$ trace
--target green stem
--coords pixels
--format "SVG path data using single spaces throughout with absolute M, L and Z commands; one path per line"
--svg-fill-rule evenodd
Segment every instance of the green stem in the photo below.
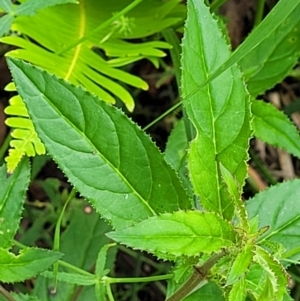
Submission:
M 106 292 L 109 299 L 109 301 L 115 301 L 113 295 L 112 291 L 111 290 L 110 284 L 108 282 L 106 285 Z
M 10 294 L 7 290 L 3 289 L 5 288 L 0 285 L 0 296 L 1 294 L 4 298 L 5 297 L 6 300 L 11 301 L 16 301 Z
M 60 55 L 66 52 L 75 47 L 83 42 L 87 40 L 100 31 L 111 25 L 113 22 L 130 11 L 140 3 L 144 0 L 135 0 L 121 11 L 115 14 L 109 19 L 97 27 L 88 34 L 84 36 L 75 42 L 69 45 L 56 53 L 58 55 Z
M 216 12 L 220 7 L 221 6 L 226 2 L 228 1 L 226 0 L 215 0 L 210 6 L 212 12 Z
M 64 267 L 75 272 L 79 274 L 85 275 L 91 277 L 95 277 L 95 275 L 86 271 L 75 266 L 64 261 L 58 260 L 59 265 Z
M 165 117 L 169 114 L 171 113 L 179 107 L 181 106 L 182 102 L 183 101 L 180 101 L 175 104 L 169 109 L 162 114 L 146 126 L 142 129 L 145 131 L 147 130 L 159 121 Z
M 60 233 L 61 225 L 64 213 L 69 203 L 74 197 L 76 193 L 76 189 L 74 188 L 73 188 L 68 197 L 62 209 L 56 224 L 55 228 L 54 239 L 54 243 L 53 250 L 55 251 L 59 251 L 60 249 Z M 53 266 L 54 284 L 54 291 L 56 291 L 57 283 L 57 278 L 59 263 L 57 262 L 55 262 Z
M 256 0 L 258 1 L 257 6 L 255 17 L 254 23 L 254 27 L 258 26 L 261 22 L 263 18 L 264 7 L 265 5 L 265 0 Z
M 200 266 L 194 266 L 194 270 L 192 275 L 191 276 L 184 285 L 177 290 L 173 295 L 166 300 L 167 301 L 180 301 L 186 297 L 189 294 L 203 281 L 204 281 L 208 273 L 213 266 L 223 257 L 228 253 L 224 250 L 223 249 L 220 253 L 216 254 L 211 257 L 205 262 Z
M 102 280 L 111 284 L 120 283 L 136 283 L 151 282 L 164 280 L 168 280 L 173 278 L 175 276 L 172 274 L 165 274 L 167 275 L 162 275 L 145 277 L 127 278 L 114 278 L 108 277 L 106 276 L 102 277 Z

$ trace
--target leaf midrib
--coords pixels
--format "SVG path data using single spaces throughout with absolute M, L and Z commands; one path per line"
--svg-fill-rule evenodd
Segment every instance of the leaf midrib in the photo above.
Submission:
M 109 165 L 111 169 L 115 171 L 115 172 L 121 179 L 131 190 L 140 200 L 142 202 L 143 202 L 153 215 L 156 215 L 156 212 L 152 209 L 148 203 L 140 194 L 123 175 L 118 169 L 118 168 L 111 163 L 98 149 L 86 135 L 85 133 L 78 129 L 78 127 L 72 123 L 69 119 L 64 116 L 61 112 L 41 90 L 36 86 L 35 86 L 42 94 L 47 102 L 57 113 L 65 122 L 69 124 L 72 129 L 76 131 L 80 136 L 84 137 L 86 142 L 90 145 L 92 149 L 96 150 L 96 154 L 97 154 L 101 157 L 104 162 Z M 79 104 L 81 105 L 80 101 Z M 84 112 L 83 109 L 82 112 Z

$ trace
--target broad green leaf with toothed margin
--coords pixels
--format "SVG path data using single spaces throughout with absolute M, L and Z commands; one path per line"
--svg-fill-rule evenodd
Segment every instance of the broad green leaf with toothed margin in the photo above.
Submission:
M 167 213 L 148 218 L 133 226 L 113 232 L 107 234 L 110 238 L 118 242 L 138 249 L 145 250 L 154 254 L 158 251 L 160 258 L 168 259 L 169 255 L 180 256 L 197 256 L 200 252 L 209 253 L 218 251 L 223 247 L 231 246 L 235 242 L 236 236 L 232 225 L 214 213 L 207 213 L 196 211 L 179 211 L 172 213 Z
M 283 254 L 281 260 L 285 258 L 299 260 L 300 258 L 299 238 L 300 216 L 300 208 L 299 204 L 300 196 L 300 180 L 298 179 L 282 183 L 272 187 L 256 195 L 246 203 L 249 219 L 255 218 L 257 215 L 259 224 L 259 228 L 266 227 L 270 227 L 262 236 L 258 238 L 258 242 L 262 242 L 266 240 L 277 242 L 283 245 L 286 250 Z
M 264 141 L 273 146 L 278 147 L 285 150 L 295 156 L 300 158 L 300 137 L 299 132 L 295 126 L 284 113 L 280 111 L 270 104 L 255 100 L 252 104 L 251 108 L 253 113 L 253 119 L 251 125 L 254 131 L 254 135 L 258 138 Z
M 224 73 L 189 97 L 201 82 L 205 81 L 210 73 L 230 57 L 229 48 L 219 29 L 217 22 L 211 15 L 209 10 L 202 1 L 188 0 L 188 14 L 183 41 L 182 68 L 182 90 L 183 102 L 187 113 L 197 132 L 196 138 L 191 143 L 188 162 L 192 182 L 196 194 L 200 196 L 200 203 L 205 209 L 213 211 L 228 219 L 233 218 L 234 205 L 226 186 L 220 174 L 219 163 L 223 165 L 235 178 L 240 190 L 243 185 L 247 172 L 246 162 L 247 158 L 248 141 L 250 133 L 249 122 L 250 117 L 249 106 L 249 98 L 240 72 L 237 65 L 233 65 Z
M 29 184 L 30 178 L 30 168 L 28 159 L 25 157 L 15 171 L 11 175 L 7 174 L 6 165 L 2 165 L 0 168 L 0 236 L 0 247 L 5 248 L 11 247 L 12 241 L 19 227 L 23 206 L 25 199 L 25 194 Z
M 6 249 L 0 249 L 0 281 L 10 283 L 23 281 L 33 277 L 49 268 L 52 264 L 63 256 L 63 254 L 49 250 L 37 248 L 27 248 L 21 250 L 19 255 L 12 254 Z
M 39 136 L 46 146 L 49 153 L 79 192 L 91 202 L 98 212 L 116 228 L 123 228 L 148 217 L 160 213 L 190 208 L 191 204 L 174 170 L 164 161 L 164 157 L 146 134 L 118 109 L 100 100 L 81 88 L 72 85 L 40 69 L 16 59 L 9 59 L 8 62 L 18 91 L 27 106 L 31 118 Z

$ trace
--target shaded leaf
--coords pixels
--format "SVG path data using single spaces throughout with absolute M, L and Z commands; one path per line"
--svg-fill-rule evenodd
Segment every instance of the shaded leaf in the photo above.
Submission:
M 29 164 L 28 159 L 24 159 L 12 175 L 7 175 L 6 170 L 6 166 L 2 165 L 0 168 L 0 234 L 0 248 L 7 248 L 11 247 L 13 239 L 19 227 L 23 206 L 25 199 L 25 194 L 29 184 L 30 178 L 30 168 Z
M 268 231 L 263 234 L 257 241 L 263 242 L 265 240 L 277 242 L 283 245 L 286 251 L 283 255 L 284 258 L 300 259 L 299 255 L 300 255 L 299 241 L 300 213 L 300 206 L 298 206 L 298 201 L 300 198 L 300 180 L 297 179 L 274 186 L 256 195 L 247 202 L 247 208 L 250 220 L 251 218 L 258 216 L 259 228 L 268 227 Z
M 245 162 L 247 158 L 248 138 L 250 134 L 249 121 L 250 116 L 249 107 L 249 97 L 245 89 L 241 74 L 236 64 L 231 66 L 227 71 L 204 87 L 198 90 L 199 83 L 204 82 L 212 71 L 230 57 L 229 48 L 219 29 L 217 21 L 213 19 L 209 10 L 202 1 L 191 0 L 187 3 L 189 13 L 185 28 L 185 33 L 183 41 L 182 68 L 182 90 L 183 102 L 187 113 L 197 132 L 196 138 L 191 142 L 188 161 L 192 184 L 197 195 L 199 195 L 201 204 L 205 209 L 213 211 L 228 219 L 233 218 L 234 206 L 233 201 L 220 174 L 219 167 L 219 162 L 234 176 L 239 187 L 239 193 L 244 183 L 247 172 L 247 167 Z
M 218 66 L 214 70 L 205 81 L 203 81 L 193 93 L 200 89 L 213 80 L 236 63 L 240 61 L 250 53 L 254 50 L 256 52 L 256 47 L 265 41 L 268 37 L 273 35 L 280 27 L 284 27 L 285 23 L 289 23 L 289 19 L 293 14 L 294 11 L 298 9 L 300 5 L 298 0 L 280 0 L 271 11 L 264 19 L 250 34 L 245 40 L 234 52 L 228 59 Z M 298 41 L 297 38 L 294 42 Z
M 173 213 L 167 213 L 148 218 L 133 226 L 107 234 L 107 236 L 120 243 L 156 254 L 156 250 L 160 253 L 159 257 L 169 259 L 168 255 L 181 256 L 197 256 L 200 252 L 208 253 L 220 250 L 222 247 L 226 247 L 232 245 L 236 238 L 234 230 L 231 224 L 223 220 L 218 216 L 212 213 L 205 213 L 197 211 L 178 211 Z
M 18 255 L 11 253 L 6 249 L 0 249 L 0 280 L 3 282 L 19 282 L 33 277 L 49 268 L 54 262 L 61 258 L 63 254 L 56 252 L 48 250 L 35 248 L 27 248 L 21 250 L 20 254 Z
M 165 151 L 165 158 L 166 162 L 172 166 L 175 171 L 177 171 L 180 178 L 184 186 L 188 191 L 190 195 L 193 195 L 193 191 L 190 180 L 188 175 L 187 162 L 187 157 L 188 141 L 186 133 L 183 119 L 177 123 L 175 127 L 172 131 L 168 139 Z
M 9 63 L 18 91 L 26 104 L 37 131 L 46 146 L 49 153 L 59 165 L 70 181 L 82 195 L 88 199 L 102 216 L 110 221 L 115 228 L 122 228 L 128 226 L 135 222 L 157 213 L 178 210 L 178 208 L 190 208 L 191 204 L 176 174 L 164 160 L 163 156 L 145 133 L 134 124 L 119 110 L 101 101 L 87 92 L 26 63 L 10 58 Z
M 258 138 L 264 141 L 273 146 L 278 147 L 285 150 L 295 156 L 300 158 L 300 137 L 299 132 L 296 128 L 294 124 L 290 121 L 286 115 L 277 109 L 273 105 L 260 101 L 253 101 L 251 108 L 253 113 L 253 119 L 251 124 L 254 131 L 254 135 Z
M 100 219 L 98 214 L 85 202 L 78 200 L 76 205 L 71 203 L 74 209 L 70 214 L 70 223 L 67 228 L 62 234 L 61 239 L 61 250 L 64 254 L 63 260 L 70 264 L 87 271 L 93 270 L 95 266 L 95 260 L 99 251 L 103 245 L 109 243 L 108 238 L 104 234 L 112 229 L 106 222 Z M 77 285 L 58 281 L 57 292 L 54 296 L 47 292 L 53 287 L 53 280 L 40 275 L 36 281 L 33 293 L 43 301 L 66 301 L 66 296 L 71 296 L 68 298 L 73 299 L 77 298 L 78 301 L 95 300 L 94 286 L 85 286 L 78 297 Z M 107 267 L 111 267 L 115 258 L 113 253 L 109 253 L 107 260 Z M 72 272 L 72 271 L 60 265 L 58 270 L 62 273 Z M 89 293 L 91 288 L 91 295 L 87 297 L 86 290 Z M 89 279 L 81 279 L 81 281 L 89 282 Z
M 278 14 L 278 19 L 272 25 L 273 28 L 275 25 L 275 30 L 271 30 L 271 33 L 266 36 L 264 40 L 259 43 L 246 55 L 238 62 L 246 78 L 247 87 L 252 96 L 256 97 L 283 80 L 297 63 L 300 53 L 300 41 L 299 37 L 300 25 L 300 21 L 299 17 L 300 11 L 300 6 L 298 3 L 285 19 L 281 18 L 283 12 L 278 10 L 276 6 L 270 14 Z M 290 2 L 285 5 L 291 6 Z M 280 7 L 282 4 L 278 4 Z

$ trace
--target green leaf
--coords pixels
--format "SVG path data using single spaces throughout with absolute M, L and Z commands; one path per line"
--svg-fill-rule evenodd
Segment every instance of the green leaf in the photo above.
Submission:
M 190 195 L 193 195 L 193 191 L 190 180 L 188 175 L 187 162 L 187 157 L 188 141 L 185 129 L 184 121 L 182 118 L 176 125 L 169 136 L 165 151 L 165 159 L 167 163 L 171 165 L 174 170 L 177 171 L 180 178 L 184 186 L 188 191 Z
M 258 240 L 258 242 L 263 242 L 264 240 L 268 240 L 280 243 L 285 247 L 286 251 L 283 255 L 284 258 L 292 258 L 296 260 L 300 259 L 299 240 L 298 242 L 300 222 L 300 206 L 295 206 L 295 200 L 300 199 L 300 180 L 298 179 L 279 184 L 264 191 L 258 194 L 247 202 L 247 208 L 250 220 L 254 217 L 258 216 L 259 228 L 268 227 L 268 231 L 263 234 Z
M 216 283 L 211 281 L 206 284 L 182 300 L 185 301 L 197 301 L 201 300 L 210 301 L 225 301 L 222 290 L 221 289 Z
M 247 167 L 245 162 L 247 158 L 248 138 L 250 134 L 249 121 L 250 116 L 249 107 L 249 97 L 247 93 L 238 66 L 234 65 L 219 77 L 195 93 L 193 93 L 200 83 L 206 80 L 212 71 L 230 57 L 229 48 L 219 29 L 217 21 L 213 19 L 208 8 L 201 1 L 191 0 L 188 3 L 188 15 L 183 42 L 182 67 L 182 90 L 183 102 L 187 113 L 197 132 L 196 138 L 191 143 L 189 155 L 189 168 L 195 192 L 199 195 L 201 204 L 204 208 L 218 213 L 226 219 L 232 219 L 234 210 L 234 204 L 220 173 L 219 168 L 219 162 L 234 176 L 239 187 L 239 193 L 244 183 L 247 172 Z M 192 92 L 192 96 L 188 97 Z
M 0 37 L 1 37 L 9 32 L 11 26 L 13 22 L 14 18 L 12 15 L 8 14 L 3 16 L 0 19 Z
M 276 301 L 282 301 L 287 291 L 288 279 L 287 274 L 281 264 L 272 256 L 266 251 L 260 247 L 256 245 L 254 260 L 259 263 L 260 266 L 267 272 L 270 283 L 271 284 L 268 289 L 269 290 L 273 291 L 273 293 L 270 292 L 271 295 L 276 295 Z
M 273 11 L 269 14 L 275 14 L 279 17 L 272 25 L 273 28 L 275 25 L 275 30 L 271 30 L 271 33 L 266 36 L 264 40 L 259 43 L 246 55 L 239 61 L 239 64 L 246 77 L 247 87 L 252 96 L 256 96 L 259 94 L 263 93 L 268 89 L 273 87 L 277 83 L 281 82 L 289 73 L 296 64 L 300 54 L 300 40 L 298 32 L 300 31 L 300 19 L 299 21 L 300 8 L 299 3 L 283 20 L 282 16 L 283 12 L 279 10 L 279 7 L 275 7 Z M 289 3 L 285 5 L 291 6 L 290 0 Z M 284 5 L 279 2 L 278 6 Z M 284 10 L 291 9 L 285 7 Z M 283 3 L 288 1 L 279 1 Z
M 78 1 L 76 0 L 53 0 L 41 1 L 31 0 L 27 0 L 27 1 L 23 3 L 20 5 L 18 5 L 14 12 L 17 16 L 24 15 L 31 16 L 35 14 L 38 10 L 45 9 L 45 8 L 61 4 L 72 3 L 78 3 Z
M 70 81 L 76 85 L 81 85 L 107 102 L 114 103 L 116 98 L 121 100 L 131 112 L 134 107 L 134 99 L 127 89 L 123 87 L 124 83 L 140 89 L 148 90 L 148 84 L 140 78 L 116 67 L 110 61 L 111 57 L 106 59 L 99 55 L 99 51 L 110 55 L 112 48 L 121 50 L 117 57 L 113 56 L 112 59 L 124 59 L 127 55 L 131 60 L 125 64 L 146 58 L 152 61 L 162 56 L 165 48 L 170 48 L 169 44 L 156 41 L 152 43 L 141 43 L 142 53 L 138 52 L 134 42 L 129 42 L 130 39 L 143 38 L 154 34 L 170 26 L 183 22 L 186 14 L 185 6 L 177 0 L 170 0 L 164 3 L 160 0 L 154 0 L 144 1 L 128 12 L 122 17 L 134 19 L 134 25 L 128 34 L 120 33 L 115 24 L 121 20 L 109 21 L 114 17 L 116 12 L 121 12 L 134 1 L 126 1 L 114 0 L 110 1 L 102 0 L 81 0 L 78 5 L 68 4 L 49 7 L 39 11 L 35 16 L 22 16 L 15 19 L 12 29 L 22 34 L 15 36 L 4 37 L 1 42 L 18 47 L 7 55 L 23 59 L 41 67 L 58 76 Z M 40 1 L 30 0 L 38 6 L 47 1 Z M 112 36 L 105 42 L 99 43 L 108 34 Z
M 217 65 L 215 69 L 205 81 L 201 82 L 199 86 L 191 93 L 193 94 L 210 82 L 219 76 L 225 71 L 248 55 L 252 51 L 259 50 L 259 45 L 270 36 L 274 36 L 274 34 L 280 27 L 284 27 L 285 23 L 290 23 L 286 20 L 289 20 L 293 14 L 293 12 L 297 10 L 300 5 L 298 0 L 280 0 L 272 10 L 266 17 L 251 33 L 246 39 L 235 51 L 232 55 L 221 64 Z M 274 42 L 272 40 L 272 45 Z
M 16 301 L 43 301 L 39 299 L 35 296 L 32 296 L 24 294 L 20 294 L 14 293 L 12 292 L 11 294 Z
M 19 255 L 12 254 L 6 249 L 0 249 L 0 281 L 5 282 L 19 282 L 33 277 L 49 268 L 54 262 L 61 258 L 63 254 L 56 252 L 48 250 L 35 248 L 27 248 L 21 250 Z
M 273 105 L 259 101 L 254 101 L 252 104 L 253 119 L 251 124 L 254 131 L 254 135 L 258 138 L 264 141 L 273 146 L 278 147 L 285 150 L 295 156 L 300 158 L 300 139 L 299 132 L 296 128 L 294 124 L 290 121 L 286 115 L 277 109 Z
M 0 0 L 0 7 L 5 11 L 3 12 L 7 12 L 7 13 L 11 11 L 13 4 L 12 6 L 12 1 L 10 0 Z
M 106 301 L 106 285 L 105 281 L 100 281 L 102 280 L 101 278 L 107 274 L 110 271 L 104 268 L 107 266 L 107 254 L 109 250 L 114 244 L 108 244 L 104 246 L 103 246 L 99 252 L 97 258 L 95 270 L 95 274 L 98 279 L 95 286 L 95 293 L 97 300 L 98 301 Z
M 230 270 L 226 283 L 226 285 L 231 285 L 237 282 L 247 271 L 252 261 L 252 260 L 254 253 L 254 245 L 250 243 L 248 243 L 237 256 L 234 261 Z
M 159 252 L 159 257 L 169 259 L 168 255 L 179 256 L 198 256 L 201 252 L 208 253 L 217 251 L 224 247 L 231 246 L 235 242 L 236 236 L 232 225 L 218 216 L 212 213 L 205 213 L 197 211 L 178 211 L 173 213 L 167 213 L 148 218 L 133 226 L 114 232 L 110 232 L 107 236 L 120 243 L 156 254 Z
M 134 124 L 119 110 L 101 101 L 80 88 L 72 85 L 26 63 L 13 59 L 8 60 L 18 91 L 26 104 L 37 131 L 47 148 L 49 153 L 59 165 L 70 181 L 82 195 L 88 199 L 102 216 L 110 221 L 115 228 L 122 228 L 147 217 L 162 212 L 171 212 L 180 208 L 190 208 L 191 204 L 174 171 L 164 160 L 163 156 L 145 133 Z M 65 101 L 60 101 L 63 96 Z
M 11 134 L 12 138 L 13 138 L 10 143 L 9 155 L 4 159 L 7 163 L 8 172 L 12 173 L 21 160 L 24 155 L 31 156 L 42 155 L 46 152 L 44 144 L 42 143 L 34 129 L 33 124 L 29 117 L 28 112 L 26 108 L 24 103 L 19 95 L 11 97 L 9 101 L 10 105 L 6 107 L 4 111 L 9 116 L 5 121 L 6 125 L 7 125 L 14 129 Z M 15 91 L 15 87 L 14 89 L 9 89 Z
M 64 255 L 63 260 L 68 263 L 86 271 L 94 270 L 96 259 L 100 249 L 110 241 L 104 234 L 112 229 L 106 222 L 100 219 L 98 214 L 85 202 L 78 200 L 76 204 L 71 203 L 72 207 L 74 206 L 74 210 L 70 214 L 70 223 L 67 228 L 62 234 L 61 239 L 61 246 L 60 250 Z M 53 288 L 53 280 L 40 275 L 36 281 L 33 293 L 43 301 L 66 301 L 66 296 L 69 296 L 70 300 L 86 301 L 87 300 L 95 300 L 94 286 L 85 286 L 82 290 L 80 295 L 78 296 L 77 285 L 59 281 L 57 287 L 57 293 L 54 295 L 49 294 L 49 289 Z M 107 264 L 104 268 L 111 268 L 115 259 L 114 255 L 110 251 L 107 258 Z M 87 283 L 91 280 L 90 276 L 81 278 L 82 274 L 76 276 L 78 281 L 81 281 Z M 74 272 L 73 271 L 59 265 L 59 269 L 60 273 Z M 84 298 L 86 291 L 90 292 L 89 289 L 91 289 L 91 298 Z M 71 280 L 69 276 L 67 276 L 70 283 Z M 75 240 L 81 243 L 74 243 Z
M 13 239 L 19 227 L 20 220 L 24 202 L 25 198 L 25 194 L 29 184 L 30 178 L 30 168 L 29 164 L 28 159 L 24 159 L 12 175 L 7 175 L 6 170 L 6 166 L 4 165 L 0 167 L 0 181 L 1 185 L 0 192 L 0 248 L 7 248 L 11 247 Z
M 70 284 L 74 284 L 78 285 L 83 286 L 95 285 L 97 281 L 96 277 L 95 277 L 73 273 L 60 272 L 54 276 L 58 278 L 56 279 L 61 282 L 65 282 Z M 52 271 L 46 271 L 41 274 L 41 275 L 45 277 L 53 279 L 52 278 L 54 277 Z
M 245 301 L 247 296 L 246 285 L 245 279 L 242 277 L 234 284 L 229 294 L 229 296 L 228 301 Z

